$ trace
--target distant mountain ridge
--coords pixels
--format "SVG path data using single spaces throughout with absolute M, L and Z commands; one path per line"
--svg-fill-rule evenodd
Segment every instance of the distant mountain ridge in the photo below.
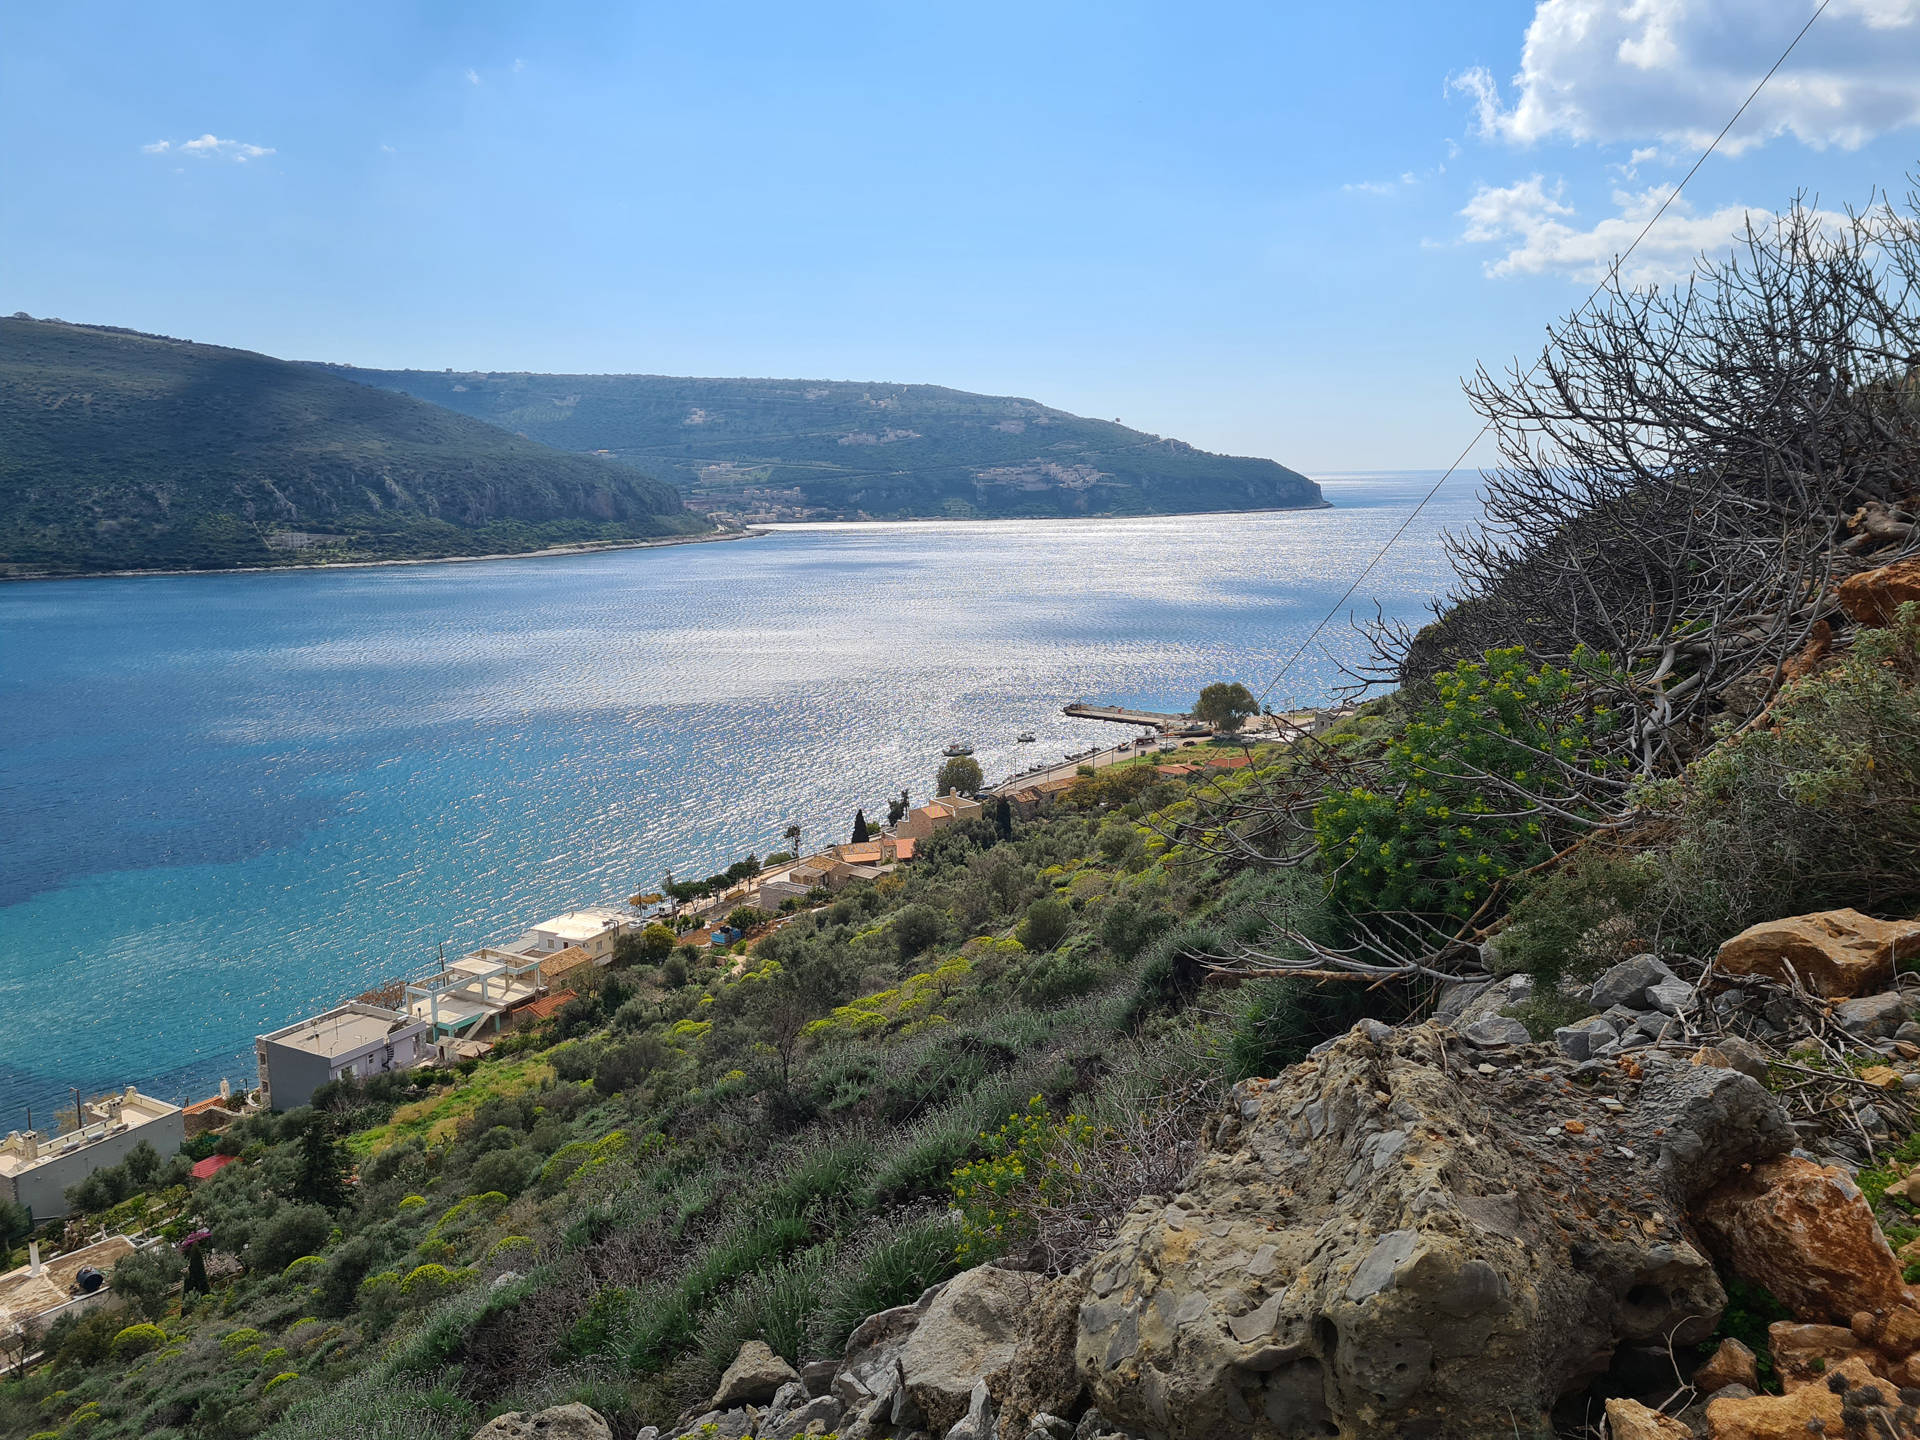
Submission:
M 128 569 L 213 569 L 332 560 L 428 558 L 524 552 L 558 544 L 667 537 L 705 532 L 710 523 L 687 511 L 674 489 L 622 463 L 550 448 L 452 411 L 314 367 L 249 352 L 131 331 L 17 317 L 0 320 L 0 575 L 69 575 Z
M 691 507 L 739 520 L 1121 515 L 1309 507 L 1325 503 L 1315 482 L 1268 459 L 1215 455 L 1113 422 L 1084 418 L 1022 398 L 980 395 L 937 386 L 826 381 L 395 370 L 324 366 L 328 372 L 441 405 L 560 449 L 601 453 L 635 464 L 679 486 Z

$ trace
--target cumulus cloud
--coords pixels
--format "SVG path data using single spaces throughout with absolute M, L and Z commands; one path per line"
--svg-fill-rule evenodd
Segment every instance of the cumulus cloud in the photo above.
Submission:
M 1485 272 L 1492 277 L 1556 275 L 1596 283 L 1628 248 L 1674 189 L 1666 183 L 1635 192 L 1615 191 L 1612 197 L 1616 212 L 1587 227 L 1580 224 L 1559 180 L 1549 183 L 1539 174 L 1505 187 L 1481 186 L 1460 213 L 1466 222 L 1462 239 L 1469 243 L 1501 245 L 1504 253 L 1486 263 Z M 1743 233 L 1750 216 L 1758 225 L 1771 215 L 1742 205 L 1723 206 L 1707 214 L 1695 214 L 1683 197 L 1674 201 L 1622 268 L 1622 278 L 1632 286 L 1673 282 L 1691 273 L 1701 253 L 1723 254 L 1735 236 Z
M 1691 149 L 1703 147 L 1719 131 L 1812 13 L 1811 0 L 1538 0 L 1508 101 L 1490 71 L 1479 67 L 1449 78 L 1448 90 L 1471 103 L 1478 132 L 1523 145 L 1550 139 L 1599 142 L 1658 141 Z M 1920 0 L 1834 0 L 1721 146 L 1733 154 L 1787 134 L 1815 147 L 1856 148 L 1877 136 L 1920 123 Z
M 468 68 L 465 72 L 465 77 L 470 85 L 477 86 L 481 84 L 481 78 L 477 71 L 472 68 Z
M 144 153 L 159 155 L 185 155 L 204 160 L 217 159 L 241 163 L 274 155 L 276 149 L 229 139 L 220 139 L 209 132 L 198 138 L 176 143 L 164 139 L 141 146 Z

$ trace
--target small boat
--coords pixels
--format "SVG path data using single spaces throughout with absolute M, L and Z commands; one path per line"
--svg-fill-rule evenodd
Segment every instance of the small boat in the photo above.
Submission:
M 946 747 L 942 754 L 948 757 L 961 757 L 973 755 L 973 747 L 961 741 L 956 740 Z
M 1025 744 L 1028 743 L 1035 743 L 1037 738 L 1033 731 L 1022 731 L 1017 737 L 1017 743 Z

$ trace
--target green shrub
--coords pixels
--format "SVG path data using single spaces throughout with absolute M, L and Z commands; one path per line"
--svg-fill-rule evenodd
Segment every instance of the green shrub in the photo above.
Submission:
M 121 1329 L 113 1338 L 112 1351 L 116 1357 L 130 1357 L 139 1355 L 158 1348 L 166 1343 L 166 1333 L 160 1326 L 150 1323 L 138 1323 Z
M 1544 988 L 1556 985 L 1563 975 L 1587 981 L 1621 958 L 1622 932 L 1634 929 L 1634 917 L 1653 880 L 1647 864 L 1617 854 L 1588 848 L 1578 852 L 1556 869 L 1529 883 L 1511 907 L 1509 924 L 1495 940 L 1493 970 L 1502 975 L 1524 972 L 1533 975 Z
M 249 1241 L 246 1253 L 250 1268 L 263 1272 L 280 1272 L 296 1258 L 316 1253 L 325 1247 L 334 1228 L 331 1216 L 321 1206 L 284 1205 L 262 1224 Z
M 1054 1122 L 1042 1096 L 1035 1095 L 1022 1112 L 1014 1113 L 994 1134 L 980 1136 L 986 1156 L 954 1170 L 948 1190 L 960 1217 L 960 1235 L 955 1254 L 962 1266 L 982 1263 L 1006 1252 L 1034 1234 L 1034 1208 L 1051 1200 L 1064 1186 L 1064 1174 L 1055 1153 L 1064 1141 L 1090 1142 L 1098 1131 L 1084 1116 L 1070 1115 L 1063 1121 Z
M 1242 984 L 1231 1005 L 1232 1021 L 1224 1055 L 1226 1078 L 1231 1083 L 1255 1077 L 1272 1077 L 1304 1058 L 1313 1047 L 1342 1033 L 1384 1005 L 1365 985 L 1291 978 L 1269 978 Z
M 1073 912 L 1067 903 L 1051 896 L 1044 896 L 1030 904 L 1017 933 L 1020 943 L 1030 951 L 1050 951 L 1064 939 L 1072 924 Z
M 1504 789 L 1467 777 L 1492 773 L 1577 813 L 1583 806 L 1559 767 L 1599 771 L 1614 764 L 1595 752 L 1593 740 L 1615 722 L 1606 709 L 1584 710 L 1572 671 L 1531 666 L 1518 648 L 1488 651 L 1482 663 L 1464 662 L 1434 677 L 1435 700 L 1416 708 L 1387 750 L 1379 784 L 1331 795 L 1316 808 L 1314 821 L 1322 868 L 1340 905 L 1350 913 L 1407 912 L 1464 920 L 1478 910 L 1497 882 L 1552 855 L 1553 835 L 1545 821 L 1514 814 L 1525 806 Z

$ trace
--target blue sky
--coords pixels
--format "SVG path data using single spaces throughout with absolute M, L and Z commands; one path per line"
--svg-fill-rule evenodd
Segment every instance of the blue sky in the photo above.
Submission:
M 930 382 L 1011 394 L 1319 472 L 1445 464 L 1475 429 L 1457 378 L 1537 345 L 1545 323 L 1571 306 L 1812 11 L 1815 0 L 1566 0 L 1477 4 L 569 5 L 383 4 L 9 6 L 0 22 L 0 310 L 117 324 L 299 357 L 388 366 L 769 375 Z M 1832 0 L 1827 15 L 1651 241 L 1640 279 L 1669 279 L 1754 207 L 1770 208 L 1806 188 L 1831 205 L 1902 183 L 1920 120 L 1920 0 Z

